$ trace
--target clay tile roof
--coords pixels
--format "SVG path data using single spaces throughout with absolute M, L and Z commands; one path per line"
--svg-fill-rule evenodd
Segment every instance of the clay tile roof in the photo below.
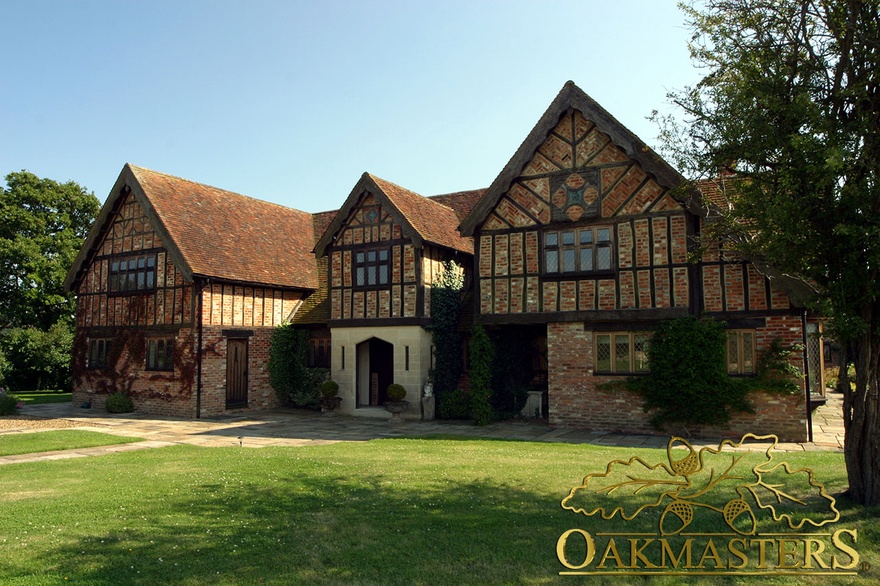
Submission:
M 453 209 L 460 221 L 467 217 L 473 209 L 486 193 L 487 188 L 430 196 L 429 199 L 433 200 Z
M 458 230 L 459 218 L 454 209 L 444 204 L 418 194 L 395 184 L 372 175 L 366 174 L 385 195 L 403 216 L 420 238 L 426 242 L 443 246 L 448 248 L 473 254 L 473 241 L 469 238 L 462 237 Z
M 251 283 L 316 290 L 318 285 L 315 259 L 311 252 L 315 240 L 312 214 L 135 166 L 129 167 L 167 233 L 194 275 Z

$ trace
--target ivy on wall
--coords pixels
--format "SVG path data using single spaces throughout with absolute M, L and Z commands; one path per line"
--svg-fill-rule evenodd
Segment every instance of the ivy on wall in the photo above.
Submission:
M 492 368 L 495 352 L 494 346 L 489 336 L 482 325 L 477 324 L 473 330 L 470 346 L 470 358 L 471 368 L 470 372 L 471 390 L 471 412 L 474 423 L 478 425 L 487 425 L 492 419 L 492 407 L 490 402 L 492 393 Z
M 309 334 L 308 330 L 294 327 L 290 324 L 283 324 L 276 327 L 272 334 L 268 367 L 270 383 L 282 404 L 303 407 L 317 407 L 320 399 L 320 387 L 327 377 L 327 369 L 308 367 L 308 346 Z
M 648 349 L 649 375 L 629 378 L 622 386 L 643 395 L 645 411 L 657 410 L 650 422 L 656 427 L 661 428 L 668 423 L 700 425 L 723 425 L 729 421 L 733 412 L 754 413 L 754 408 L 747 398 L 750 391 L 776 392 L 789 394 L 799 392 L 798 381 L 800 371 L 790 363 L 789 358 L 794 349 L 784 348 L 779 340 L 775 340 L 759 354 L 756 377 L 730 377 L 726 368 L 726 335 L 723 322 L 690 317 L 662 322 L 655 331 Z
M 460 336 L 456 329 L 461 309 L 461 293 L 464 283 L 463 269 L 452 260 L 446 260 L 438 278 L 431 286 L 431 313 L 432 323 L 425 328 L 431 332 L 435 356 L 433 375 L 434 392 L 439 397 L 456 389 L 462 371 L 460 341 Z

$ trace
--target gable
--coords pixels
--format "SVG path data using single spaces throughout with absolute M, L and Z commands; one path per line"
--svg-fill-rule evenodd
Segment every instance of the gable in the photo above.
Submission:
M 649 174 L 641 163 L 631 157 L 594 123 L 586 119 L 581 111 L 571 110 L 566 112 L 523 166 L 521 171 L 488 214 L 482 227 L 486 230 L 507 230 L 561 222 L 578 222 L 662 211 L 683 210 L 682 206 L 668 194 L 668 188 L 661 185 L 656 177 Z
M 200 277 L 286 288 L 317 289 L 317 267 L 311 251 L 314 240 L 314 228 L 311 214 L 184 179 L 127 164 L 122 171 L 68 275 L 65 285 L 69 288 L 75 287 L 87 266 L 98 252 L 118 208 L 129 196 L 141 206 L 145 219 L 152 227 L 187 280 Z
M 343 228 L 353 222 L 358 225 L 366 220 L 376 222 L 378 217 L 366 218 L 359 209 L 366 205 L 375 211 L 381 210 L 383 223 L 391 222 L 401 232 L 393 238 L 407 238 L 417 247 L 421 248 L 427 243 L 473 255 L 473 244 L 471 239 L 462 237 L 458 230 L 459 217 L 456 210 L 434 199 L 425 197 L 368 173 L 364 173 L 315 247 L 315 252 L 319 257 L 326 254 L 326 247 L 335 242 L 344 242 Z M 473 201 L 475 192 L 462 192 L 468 194 L 457 197 L 453 193 L 446 201 L 465 208 L 467 201 Z M 363 242 L 375 241 L 373 234 L 364 232 Z M 347 244 L 358 243 L 353 235 Z
M 555 222 L 578 221 L 683 209 L 682 204 L 667 194 L 684 181 L 682 177 L 646 145 L 575 85 L 568 82 L 530 133 L 469 216 L 462 221 L 461 234 L 471 236 L 478 227 L 487 230 L 503 230 L 529 227 Z

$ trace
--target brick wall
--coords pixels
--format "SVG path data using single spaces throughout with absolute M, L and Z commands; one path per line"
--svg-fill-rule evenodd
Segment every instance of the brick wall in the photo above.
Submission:
M 623 378 L 610 376 L 597 376 L 593 374 L 593 332 L 584 329 L 584 323 L 548 323 L 548 393 L 550 422 L 559 425 L 610 432 L 660 433 L 649 424 L 650 414 L 643 411 L 641 399 L 634 393 L 624 390 L 601 390 L 596 388 L 600 383 Z M 710 437 L 725 436 L 739 436 L 748 432 L 762 434 L 773 433 L 785 441 L 806 441 L 807 433 L 804 399 L 802 394 L 784 395 L 751 393 L 750 398 L 756 409 L 756 414 L 736 414 L 726 428 L 705 428 L 671 429 L 667 432 Z M 758 349 L 776 337 L 782 337 L 785 343 L 797 342 L 798 319 L 793 317 L 768 318 L 767 327 L 757 330 Z

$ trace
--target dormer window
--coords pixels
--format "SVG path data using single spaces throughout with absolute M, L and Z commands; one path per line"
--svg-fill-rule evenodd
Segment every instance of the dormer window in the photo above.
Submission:
M 149 291 L 155 289 L 156 277 L 156 254 L 134 256 L 121 259 L 114 259 L 110 261 L 108 281 L 108 292 L 115 293 Z
M 368 286 L 385 285 L 390 282 L 390 252 L 388 248 L 382 248 L 380 249 L 358 251 L 354 253 L 354 261 L 353 265 L 355 286 Z

